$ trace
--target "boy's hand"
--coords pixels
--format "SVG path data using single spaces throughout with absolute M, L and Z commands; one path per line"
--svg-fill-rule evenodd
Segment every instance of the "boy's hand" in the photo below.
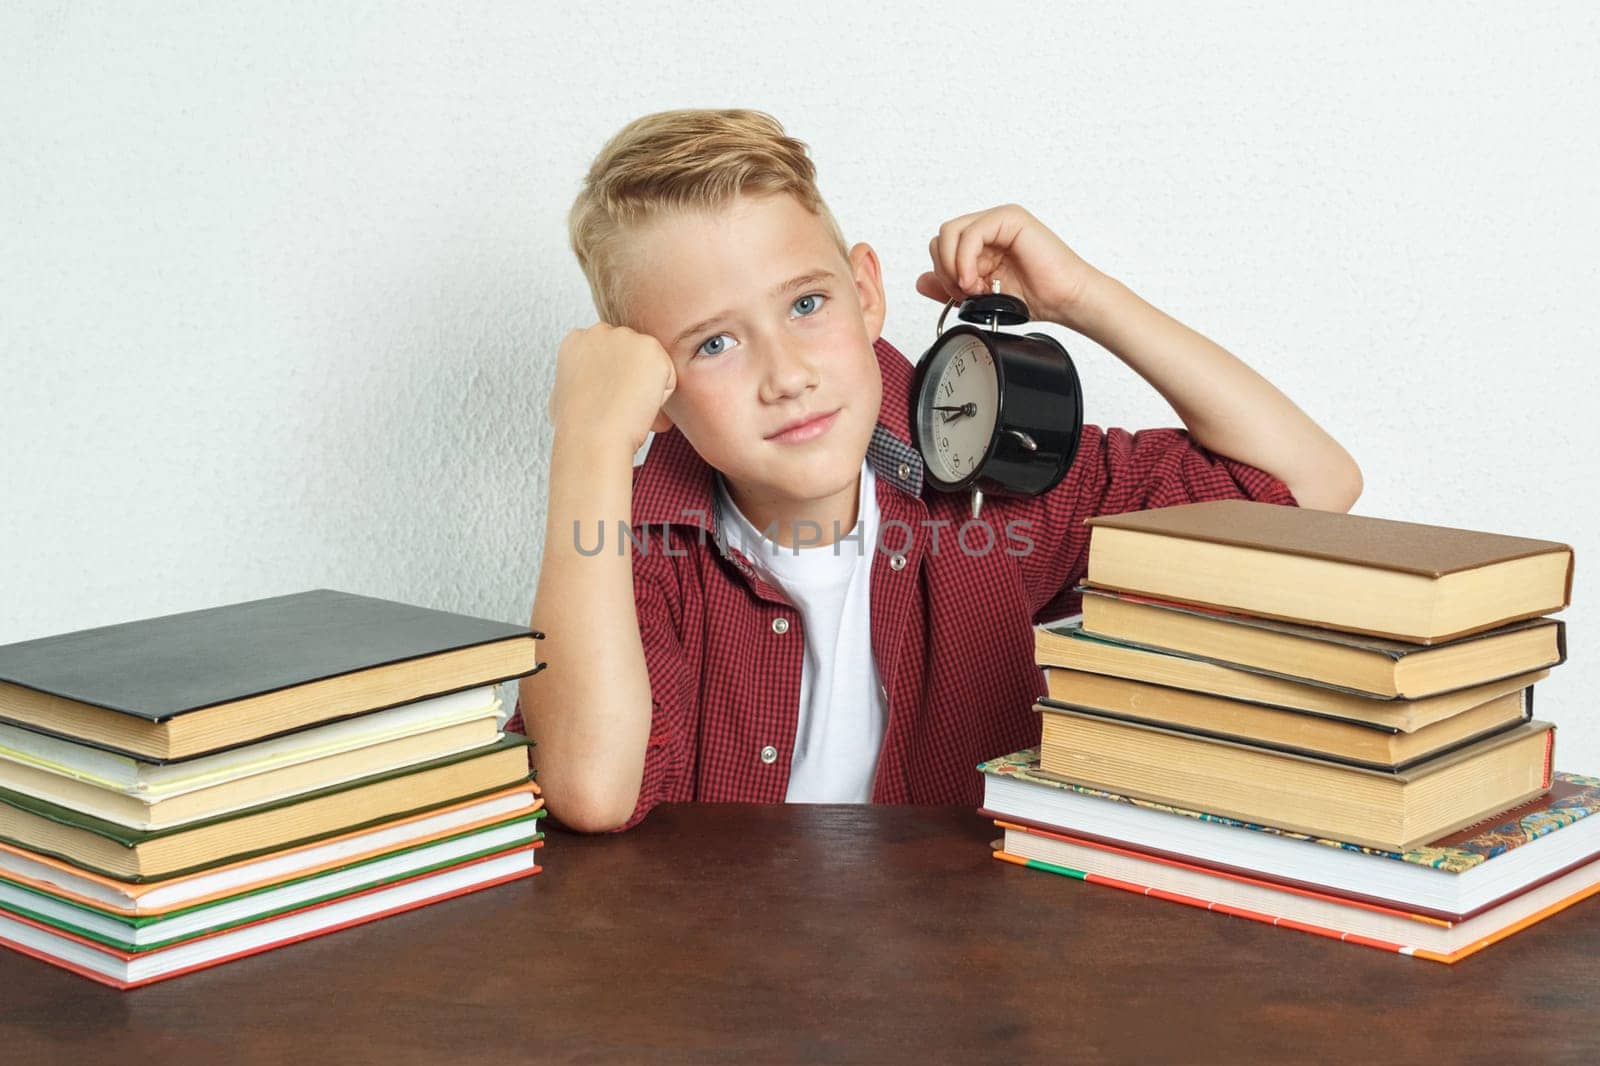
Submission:
M 587 328 L 571 330 L 560 346 L 554 385 L 548 407 L 557 433 L 593 440 L 627 442 L 630 456 L 639 449 L 652 429 L 663 431 L 672 425 L 661 409 L 676 387 L 675 365 L 662 345 L 652 336 L 605 323 L 597 323 Z
M 1008 204 L 957 217 L 945 222 L 928 246 L 934 270 L 921 274 L 916 283 L 917 292 L 941 303 L 990 291 L 990 279 L 999 275 L 1003 292 L 1020 297 L 1036 320 L 1049 320 L 1073 329 L 1088 286 L 1099 274 L 1038 219 L 1018 204 Z

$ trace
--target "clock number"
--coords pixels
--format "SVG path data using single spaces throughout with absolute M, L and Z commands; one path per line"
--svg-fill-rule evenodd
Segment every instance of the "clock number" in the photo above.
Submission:
M 954 382 L 948 379 L 942 383 L 942 391 L 945 398 L 949 398 L 953 394 Z

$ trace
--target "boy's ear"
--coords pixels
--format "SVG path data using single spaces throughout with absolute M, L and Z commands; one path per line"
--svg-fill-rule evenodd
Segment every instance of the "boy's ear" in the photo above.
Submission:
M 865 242 L 859 242 L 850 249 L 848 259 L 852 272 L 863 317 L 872 341 L 876 342 L 881 337 L 886 317 L 886 305 L 879 261 L 873 248 Z

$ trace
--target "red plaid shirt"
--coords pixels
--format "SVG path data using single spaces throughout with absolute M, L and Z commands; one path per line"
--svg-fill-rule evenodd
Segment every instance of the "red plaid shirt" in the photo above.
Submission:
M 1041 722 L 1031 705 L 1047 691 L 1034 657 L 1033 625 L 1078 612 L 1089 541 L 1088 517 L 1214 499 L 1243 497 L 1295 506 L 1288 487 L 1272 475 L 1205 450 L 1180 429 L 1121 430 L 1085 425 L 1073 468 L 1058 486 L 1037 498 L 986 497 L 980 518 L 994 532 L 992 551 L 977 526 L 957 542 L 957 532 L 970 518 L 970 496 L 923 490 L 923 467 L 910 430 L 913 365 L 886 340 L 874 344 L 883 379 L 883 403 L 867 456 L 875 473 L 883 531 L 871 570 L 871 640 L 889 714 L 872 793 L 873 802 L 978 805 L 983 785 L 977 763 L 1039 742 Z M 633 551 L 634 598 L 652 693 L 652 721 L 637 805 L 622 829 L 638 823 L 657 803 L 672 801 L 782 802 L 785 798 L 799 709 L 804 633 L 795 608 L 736 552 L 722 550 L 713 470 L 676 429 L 654 437 L 644 462 L 634 470 L 632 518 L 641 547 Z M 506 728 L 521 731 L 520 707 Z

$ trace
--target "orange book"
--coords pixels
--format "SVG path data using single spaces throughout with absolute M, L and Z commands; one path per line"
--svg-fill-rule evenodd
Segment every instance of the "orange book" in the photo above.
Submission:
M 994 857 L 1014 864 L 1208 910 L 1450 965 L 1600 892 L 1600 858 L 1465 920 L 1454 922 L 1277 883 L 999 820 L 994 823 L 1005 831 L 1004 842 Z

